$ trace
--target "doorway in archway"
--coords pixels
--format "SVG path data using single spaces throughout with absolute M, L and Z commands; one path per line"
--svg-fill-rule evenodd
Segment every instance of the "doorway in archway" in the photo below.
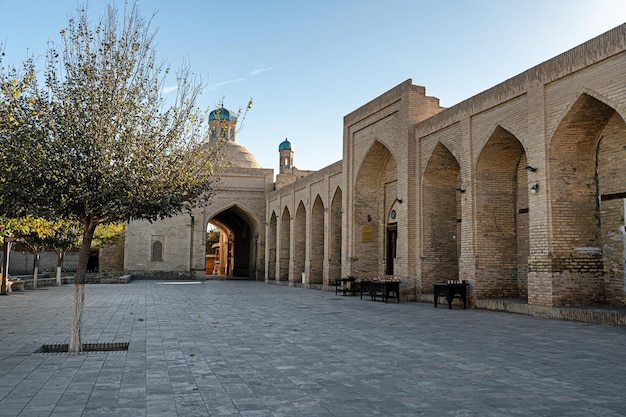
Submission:
M 216 243 L 207 241 L 207 255 L 214 251 L 214 265 L 212 275 L 243 278 L 256 279 L 258 264 L 258 230 L 255 220 L 245 211 L 239 207 L 234 206 L 217 214 L 210 219 L 207 226 L 207 237 L 215 234 L 215 230 L 220 231 Z
M 387 226 L 386 253 L 385 271 L 385 275 L 394 275 L 394 259 L 396 258 L 397 250 L 397 224 L 394 223 Z

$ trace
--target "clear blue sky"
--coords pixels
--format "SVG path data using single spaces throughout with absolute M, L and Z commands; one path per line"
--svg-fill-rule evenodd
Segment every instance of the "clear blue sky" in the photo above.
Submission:
M 295 165 L 301 169 L 320 169 L 342 158 L 342 117 L 410 77 L 416 85 L 425 86 L 427 95 L 438 97 L 442 106 L 449 107 L 625 22 L 626 0 L 314 0 L 251 0 L 229 1 L 197 0 L 143 0 L 139 2 L 143 16 L 156 12 L 157 54 L 177 68 L 184 59 L 209 84 L 200 103 L 212 107 L 224 97 L 226 107 L 236 110 L 253 98 L 254 105 L 236 139 L 253 153 L 264 168 L 278 169 L 278 144 L 287 137 L 295 149 Z M 0 0 L 0 40 L 10 61 L 19 62 L 30 52 L 43 59 L 48 40 L 59 41 L 59 33 L 79 3 L 75 0 Z M 89 11 L 95 19 L 108 3 L 123 5 L 121 1 L 90 0 Z

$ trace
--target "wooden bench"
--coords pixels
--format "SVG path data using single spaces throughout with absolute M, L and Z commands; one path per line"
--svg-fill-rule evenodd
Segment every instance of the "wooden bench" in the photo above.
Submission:
M 399 289 L 400 281 L 394 278 L 394 276 L 384 276 L 371 279 L 365 279 L 360 281 L 360 295 L 362 300 L 363 293 L 370 296 L 372 301 L 375 301 L 379 295 L 386 304 L 390 298 L 395 298 L 399 304 L 400 300 L 400 294 Z

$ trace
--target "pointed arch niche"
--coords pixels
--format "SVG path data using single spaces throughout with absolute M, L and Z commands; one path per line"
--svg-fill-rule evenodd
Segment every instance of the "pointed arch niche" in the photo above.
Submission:
M 457 192 L 456 188 L 460 187 L 460 166 L 457 160 L 444 145 L 438 143 L 432 153 L 423 175 L 423 197 L 422 201 L 423 223 L 423 241 L 422 286 L 423 290 L 432 290 L 434 282 L 443 281 L 450 279 L 459 279 L 459 268 L 461 220 L 461 193 Z
M 378 141 L 374 141 L 362 163 L 358 172 L 354 194 L 354 216 L 353 223 L 354 260 L 351 267 L 351 275 L 369 277 L 377 275 L 383 275 L 387 266 L 385 257 L 386 251 L 385 244 L 386 240 L 387 214 L 397 198 L 397 173 L 396 162 L 388 148 Z
M 294 241 L 293 239 L 294 249 L 293 255 L 294 257 L 294 273 L 293 280 L 296 285 L 302 283 L 302 275 L 305 271 L 307 253 L 306 252 L 306 210 L 303 202 L 301 200 L 297 207 L 294 224 Z
M 289 208 L 285 207 L 282 214 L 280 224 L 280 236 L 279 269 L 278 281 L 289 281 L 290 249 L 291 218 Z
M 569 109 L 559 124 L 552 138 L 549 149 L 550 183 L 550 201 L 553 230 L 551 235 L 552 263 L 552 304 L 557 305 L 579 304 L 584 305 L 603 303 L 619 305 L 625 302 L 624 291 L 625 280 L 624 271 L 624 218 L 626 210 L 626 173 L 624 162 L 626 158 L 626 127 L 623 119 L 611 106 L 589 94 L 581 94 Z
M 528 234 L 528 175 L 526 169 L 526 155 L 523 145 L 514 135 L 504 128 L 497 126 L 482 150 L 478 159 L 475 176 L 476 180 L 476 234 L 481 237 L 476 242 L 476 284 L 475 293 L 477 298 L 521 298 L 525 300 L 527 296 L 527 260 L 529 255 Z
M 325 232 L 324 221 L 324 213 L 325 211 L 324 204 L 319 194 L 318 194 L 315 199 L 311 212 L 311 225 L 310 229 L 311 237 L 310 256 L 310 273 L 308 279 L 309 284 L 314 285 L 321 285 L 323 281 L 324 253 Z
M 329 234 L 330 238 L 329 259 L 329 281 L 342 276 L 341 266 L 342 246 L 342 190 L 338 187 L 333 196 L 330 208 L 330 229 Z
M 268 271 L 267 280 L 274 281 L 278 279 L 277 274 L 276 266 L 277 262 L 277 225 L 278 223 L 276 214 L 273 210 L 269 221 L 268 244 Z

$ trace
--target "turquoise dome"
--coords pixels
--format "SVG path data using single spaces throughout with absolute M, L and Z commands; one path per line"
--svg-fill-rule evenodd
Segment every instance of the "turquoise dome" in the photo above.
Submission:
M 284 150 L 292 150 L 292 147 L 290 142 L 286 139 L 279 145 L 279 151 Z
M 217 120 L 224 121 L 231 121 L 236 122 L 237 120 L 237 114 L 227 109 L 222 107 L 222 108 L 217 109 L 210 112 L 209 117 L 209 121 Z

